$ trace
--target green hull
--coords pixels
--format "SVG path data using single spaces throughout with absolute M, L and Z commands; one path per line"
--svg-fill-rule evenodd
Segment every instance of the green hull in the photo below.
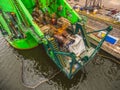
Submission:
M 41 43 L 41 41 L 38 42 L 39 38 L 38 40 L 38 36 L 36 39 L 36 37 L 32 32 L 31 28 L 28 27 L 31 26 L 33 26 L 34 29 L 35 27 L 34 33 L 37 33 L 40 38 L 44 36 L 43 33 L 42 34 L 39 28 L 33 21 L 32 17 L 29 12 L 29 11 L 27 11 L 27 10 L 22 3 L 21 0 L 18 1 L 23 5 L 19 6 L 22 8 L 20 9 L 25 9 L 22 11 L 26 12 L 24 15 L 24 17 L 27 17 L 26 20 L 29 25 L 30 26 L 26 26 L 25 28 L 22 23 L 26 21 L 22 21 L 21 19 L 22 19 L 20 15 L 20 12 L 18 12 L 16 7 L 13 5 L 13 1 L 11 0 L 3 0 L 5 1 L 0 1 L 0 6 L 1 8 L 0 9 L 2 10 L 1 12 L 3 13 L 0 13 L 0 20 L 1 28 L 0 26 L 1 30 L 3 28 L 8 34 L 9 35 L 4 35 L 11 46 L 12 46 L 17 49 L 30 49 L 35 47 L 38 46 L 39 43 Z M 24 34 L 25 37 L 21 39 L 22 38 L 12 39 L 12 41 L 10 37 L 11 37 L 15 34 L 13 33 L 12 33 L 10 29 L 11 29 L 8 24 L 9 20 L 8 22 L 6 17 L 5 19 L 5 16 L 7 12 L 11 12 L 9 13 L 13 12 L 15 13 L 17 18 L 18 18 L 18 24 L 21 26 L 19 26 L 22 30 Z M 28 2 L 29 6 L 28 5 L 28 9 L 33 10 L 34 1 L 33 0 L 30 4 L 28 1 L 29 0 L 23 0 L 25 4 L 26 3 Z M 8 5 L 6 7 L 6 4 L 10 4 Z M 32 8 L 29 7 L 33 6 L 32 7 Z
M 26 0 L 19 0 L 16 2 L 20 4 L 19 5 L 20 8 L 17 8 L 17 5 L 14 5 L 14 4 L 16 0 L 4 0 L 0 1 L 0 8 L 4 13 L 9 12 L 14 12 L 16 15 L 18 19 L 18 24 L 20 24 L 24 22 L 25 22 L 26 27 L 27 26 L 26 28 L 31 26 L 33 27 L 35 32 L 39 37 L 39 39 L 37 36 L 37 38 L 33 35 L 27 35 L 29 36 L 24 39 L 19 39 L 10 41 L 12 40 L 8 39 L 7 39 L 10 44 L 14 47 L 18 49 L 30 49 L 37 46 L 37 45 L 41 43 L 41 41 L 39 41 L 40 39 L 44 37 L 44 35 L 41 31 L 39 27 L 37 26 L 32 17 L 31 14 L 35 6 L 35 0 L 30 0 L 32 1 Z M 69 8 L 71 7 L 65 2 L 67 1 L 63 0 L 62 1 L 58 1 L 58 4 L 64 5 L 62 4 L 66 3 L 67 6 L 65 7 L 69 9 L 67 10 L 70 10 L 70 12 L 67 13 L 71 13 L 73 16 L 73 18 L 69 17 L 67 18 L 72 22 L 70 23 L 75 23 L 77 21 L 82 19 L 72 10 L 71 9 L 73 8 Z M 7 22 L 5 19 L 3 21 L 3 17 L 1 14 L 0 19 L 1 23 L 3 27 L 3 29 L 4 27 L 9 36 L 13 36 L 12 35 L 10 31 L 10 28 L 8 27 Z M 46 6 L 47 1 L 45 0 L 39 0 L 43 5 L 43 10 Z M 67 11 L 63 11 L 62 13 L 58 13 L 62 16 L 66 17 L 66 16 L 65 12 Z M 51 13 L 56 12 L 56 9 L 52 9 L 52 11 L 50 10 L 49 12 Z M 24 12 L 24 15 L 20 14 L 21 12 L 18 12 L 19 9 L 23 10 L 22 11 L 23 14 Z M 22 30 L 24 34 L 24 30 L 25 32 L 26 34 L 26 30 L 24 29 Z M 24 21 L 20 20 L 22 19 L 26 19 Z M 20 18 L 24 16 L 26 18 Z M 50 5 L 53 7 L 55 6 L 53 5 Z M 55 5 L 56 7 L 58 7 L 58 5 Z M 27 25 L 26 23 L 27 21 Z M 22 26 L 21 28 L 23 28 Z
M 12 40 L 7 39 L 11 46 L 12 46 L 17 49 L 23 50 L 27 49 L 31 49 L 38 46 L 39 45 L 37 41 L 36 43 L 36 40 L 30 35 L 28 35 L 25 39 L 21 39 L 10 41 Z
M 93 58 L 100 48 L 109 32 L 113 29 L 112 28 L 111 26 L 101 30 L 90 32 L 86 32 L 85 26 L 86 20 L 85 18 L 81 18 L 70 6 L 66 1 L 67 0 L 1 0 L 0 3 L 0 30 L 3 35 L 11 45 L 12 46 L 15 48 L 20 49 L 30 49 L 35 47 L 42 43 L 45 48 L 46 52 L 54 62 L 66 75 L 70 80 L 84 65 L 85 65 Z M 78 56 L 73 52 L 63 50 L 64 48 L 65 47 L 60 48 L 60 46 L 55 37 L 56 34 L 54 32 L 54 35 L 50 34 L 50 33 L 53 28 L 48 31 L 49 34 L 43 33 L 39 25 L 32 14 L 33 13 L 36 6 L 39 6 L 38 11 L 41 10 L 44 14 L 42 15 L 48 14 L 52 21 L 52 16 L 55 12 L 57 19 L 58 19 L 62 17 L 65 19 L 63 20 L 67 19 L 71 26 L 76 26 L 76 28 L 75 29 L 71 27 L 72 28 L 67 28 L 66 31 L 70 36 L 72 34 L 74 37 L 76 34 L 80 36 L 79 34 L 81 33 L 81 35 L 83 42 L 84 46 L 86 50 L 84 53 L 82 53 Z M 88 38 L 89 34 L 94 33 L 100 32 L 101 31 L 106 31 L 106 33 L 105 37 L 102 38 L 97 47 L 94 48 L 91 46 Z M 63 28 L 62 26 L 62 30 L 67 25 L 65 24 Z M 43 24 L 43 26 L 48 26 L 45 24 Z M 52 26 L 56 28 L 55 25 L 52 25 Z M 40 20 L 41 19 L 38 19 L 38 23 Z M 37 3 L 39 5 L 36 5 L 36 1 Z M 68 29 L 69 31 L 68 33 L 67 31 Z M 37 17 L 38 18 L 41 14 Z M 61 29 L 60 27 L 59 31 Z

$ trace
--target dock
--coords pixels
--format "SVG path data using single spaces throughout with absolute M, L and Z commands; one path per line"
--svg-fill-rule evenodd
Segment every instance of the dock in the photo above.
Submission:
M 119 59 L 120 59 L 120 29 L 116 28 L 113 26 L 113 29 L 110 34 L 111 35 L 116 37 L 119 38 L 118 42 L 115 44 L 111 44 L 107 42 L 104 42 L 102 46 L 102 49 L 112 55 Z M 89 28 L 89 31 L 100 29 L 101 27 L 105 27 L 108 26 L 104 24 L 106 23 L 102 23 L 98 21 L 96 21 L 92 19 L 93 20 L 89 19 L 88 20 L 88 26 L 86 26 L 88 31 Z M 96 45 L 97 45 L 97 42 L 99 42 L 99 38 L 98 38 L 94 35 L 92 35 L 88 36 L 91 38 L 91 42 Z
M 88 18 L 87 25 L 86 27 L 87 31 L 99 30 L 99 29 L 104 28 L 109 25 L 113 26 L 113 30 L 110 32 L 110 36 L 111 35 L 119 39 L 116 44 L 111 44 L 107 42 L 104 42 L 101 49 L 102 49 L 111 55 L 112 55 L 117 58 L 118 58 L 119 61 L 120 57 L 120 22 L 115 21 L 113 18 L 100 14 L 93 14 L 91 13 L 87 14 L 86 11 L 78 11 L 76 12 L 80 15 L 86 16 Z M 97 45 L 98 41 L 99 43 L 99 38 L 97 37 L 93 34 L 91 35 L 89 35 L 91 43 L 94 43 L 92 44 Z M 69 1 L 69 3 L 72 7 L 77 4 L 73 1 Z M 79 1 L 78 4 L 79 6 Z

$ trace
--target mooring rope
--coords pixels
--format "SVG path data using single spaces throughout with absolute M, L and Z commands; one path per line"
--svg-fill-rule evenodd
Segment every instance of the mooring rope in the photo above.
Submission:
M 57 72 L 47 79 L 40 81 L 35 85 L 31 86 L 28 85 L 24 83 L 23 75 L 24 67 L 23 63 L 24 63 L 22 59 L 22 61 L 21 74 L 21 78 L 23 86 L 30 88 L 35 88 L 42 84 L 51 80 L 52 79 L 61 72 L 61 70 Z
M 107 56 L 100 54 L 96 54 L 104 58 L 110 59 L 111 60 L 118 64 L 120 64 L 120 61 L 117 61 L 117 60 Z
M 35 88 L 42 84 L 51 80 L 52 79 L 62 71 L 59 71 L 57 72 L 47 79 L 45 79 L 41 81 L 39 81 L 36 85 L 30 86 L 24 83 L 23 76 L 24 67 L 24 63 L 22 59 L 22 62 L 21 73 L 21 77 L 23 86 L 30 88 Z M 96 54 L 104 58 L 110 59 L 111 60 L 117 63 L 118 64 L 120 64 L 120 62 L 112 58 L 101 54 Z

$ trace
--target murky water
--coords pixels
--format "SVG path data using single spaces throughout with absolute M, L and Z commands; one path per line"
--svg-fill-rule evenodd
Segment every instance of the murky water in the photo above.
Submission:
M 99 56 L 96 56 L 96 58 L 88 64 L 86 65 L 85 69 L 78 72 L 72 80 L 67 79 L 67 78 L 62 72 L 58 73 L 55 77 L 49 80 L 46 79 L 48 79 L 54 75 L 55 73 L 59 72 L 59 70 L 49 57 L 46 55 L 44 50 L 42 46 L 38 46 L 38 47 L 31 50 L 22 51 L 13 49 L 14 48 L 10 47 L 3 37 L 0 34 L 0 90 L 120 90 L 120 65 L 117 64 L 107 59 L 105 59 Z M 41 83 L 37 87 L 33 89 L 31 88 L 25 87 L 25 85 L 33 87 L 32 86 L 38 85 L 36 84 Z M 101 50 L 101 54 L 103 53 Z

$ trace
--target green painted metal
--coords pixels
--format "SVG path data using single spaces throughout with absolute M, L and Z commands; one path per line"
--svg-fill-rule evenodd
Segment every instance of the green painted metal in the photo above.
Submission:
M 7 24 L 5 20 L 2 15 L 1 13 L 0 15 L 0 19 L 1 25 L 2 25 L 4 30 L 4 27 L 6 31 L 10 36 L 11 34 L 11 33 Z
M 37 43 L 33 37 L 32 37 L 30 33 L 28 33 L 27 35 L 26 33 L 26 38 L 24 39 L 18 39 L 11 41 L 8 37 L 7 39 L 8 41 L 14 48 L 22 50 L 31 49 L 38 46 L 39 45 L 38 42 Z
M 3 12 L 4 14 L 10 12 L 12 12 L 16 14 L 17 16 L 18 22 L 17 22 L 19 27 L 21 27 L 21 31 L 22 29 L 23 33 L 27 33 L 25 35 L 25 38 L 23 39 L 18 39 L 12 40 L 14 41 L 9 40 L 9 38 L 7 39 L 13 47 L 14 47 L 18 49 L 29 49 L 35 47 L 40 43 L 41 43 L 40 39 L 39 42 L 35 40 L 37 40 L 38 40 L 38 38 L 36 39 L 36 36 L 33 36 L 33 34 L 29 34 L 29 35 L 27 34 L 31 32 L 29 31 L 33 31 L 31 30 L 34 29 L 34 32 L 38 35 L 39 39 L 45 37 L 44 36 L 42 32 L 41 32 L 39 28 L 36 24 L 37 23 L 33 22 L 33 19 L 29 12 L 24 5 L 26 3 L 30 4 L 29 5 L 28 9 L 29 8 L 31 7 L 33 9 L 34 1 L 31 1 L 31 3 L 25 0 L 24 1 L 24 4 L 22 2 L 20 1 L 22 0 L 4 0 L 4 1 L 2 0 L 0 4 L 0 9 L 3 11 L 1 11 L 2 13 L 0 15 L 0 22 L 4 28 L 4 31 L 5 29 L 8 33 L 10 38 L 13 35 L 11 32 L 9 25 L 8 26 L 9 19 L 5 18 L 7 19 L 5 19 L 2 14 Z M 29 22 L 29 28 L 26 24 L 26 26 L 22 25 L 27 22 L 28 24 Z M 17 6 L 15 5 L 18 4 Z M 22 17 L 24 16 L 25 18 Z M 31 4 L 32 2 L 33 4 Z M 31 26 L 32 28 L 30 28 Z
M 0 0 L 0 9 L 1 9 L 6 12 L 15 12 L 14 3 L 13 5 L 12 0 Z
M 60 51 L 59 47 L 54 39 L 51 40 L 51 38 L 46 38 L 46 37 L 42 32 L 36 23 L 35 23 L 33 18 L 31 14 L 34 9 L 35 5 L 36 6 L 36 2 L 40 2 L 37 5 L 44 13 L 48 12 L 50 15 L 54 13 L 56 13 L 56 14 L 58 18 L 61 17 L 67 18 L 71 23 L 72 24 L 76 25 L 76 30 L 75 32 L 73 31 L 74 34 L 76 34 L 80 31 L 81 31 L 83 38 L 84 41 L 87 48 L 90 48 L 91 46 L 87 35 L 93 33 L 101 31 L 103 31 L 101 30 L 87 33 L 85 29 L 85 24 L 86 20 L 83 18 L 79 17 L 79 16 L 70 6 L 66 1 L 67 0 L 1 0 L 0 3 L 0 29 L 4 36 L 10 44 L 14 47 L 18 49 L 30 49 L 35 47 L 42 43 L 47 53 L 50 57 L 56 64 L 67 76 L 70 79 L 86 64 L 93 58 L 100 48 L 103 43 L 105 39 L 105 38 L 112 29 L 112 27 L 111 26 L 107 28 L 103 29 L 103 30 L 107 30 L 106 36 L 104 37 L 95 49 L 93 53 L 88 57 L 87 55 L 80 59 L 83 61 L 83 64 L 79 63 L 78 62 L 76 59 L 76 55 L 73 53 Z M 66 56 L 70 58 L 71 59 L 70 68 L 68 72 L 65 68 L 66 66 L 65 62 L 64 57 L 64 56 Z M 72 71 L 73 67 L 76 63 L 77 64 L 80 66 L 74 72 Z M 14 13 L 14 16 L 12 16 L 13 14 L 11 13 Z M 13 19 L 16 18 L 16 20 Z M 6 32 L 6 34 L 3 33 Z M 59 9 L 60 8 L 62 9 Z
M 5 30 L 6 30 L 6 31 L 8 34 L 8 36 L 5 36 L 8 41 L 10 44 L 11 45 L 16 48 L 19 49 L 28 49 L 33 48 L 37 46 L 38 46 L 38 42 L 35 41 L 34 37 L 32 37 L 30 33 L 26 33 L 26 38 L 22 39 L 10 40 L 10 38 L 12 35 L 10 28 L 9 29 L 8 25 L 2 15 L 1 13 L 0 16 L 0 22 L 3 27 L 0 28 Z
M 105 39 L 110 32 L 113 28 L 114 27 L 110 26 L 104 29 L 95 31 L 89 33 L 87 34 L 94 33 L 102 31 L 106 31 L 106 34 L 105 35 L 99 43 L 92 54 L 89 58 L 91 60 L 100 49 L 100 48 L 105 40 Z
M 88 37 L 86 33 L 87 33 L 85 28 L 83 27 L 85 27 L 84 24 L 81 24 L 77 23 L 76 26 L 75 34 L 77 34 L 79 31 L 80 30 L 82 34 L 82 36 L 84 40 L 85 45 L 89 47 L 90 47 L 90 43 L 88 39 Z
M 26 8 L 27 8 L 30 13 L 32 13 L 33 9 L 35 6 L 35 0 L 21 0 Z

